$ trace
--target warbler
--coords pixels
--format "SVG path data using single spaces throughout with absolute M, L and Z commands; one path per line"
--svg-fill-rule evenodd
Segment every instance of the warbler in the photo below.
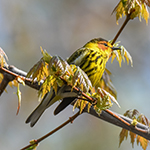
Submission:
M 113 50 L 120 50 L 120 48 L 114 47 L 106 40 L 102 38 L 96 38 L 91 40 L 87 43 L 81 48 L 74 52 L 67 60 L 68 63 L 71 64 L 75 64 L 75 65 L 80 67 L 87 75 L 91 82 L 93 87 L 97 85 L 100 81 L 104 72 L 106 65 L 107 62 L 111 56 Z M 26 123 L 29 123 L 30 121 L 30 126 L 33 127 L 45 110 L 49 107 L 55 102 L 60 99 L 62 99 L 61 103 L 58 105 L 54 112 L 55 116 L 57 114 L 65 108 L 73 101 L 78 97 L 78 93 L 75 91 L 71 91 L 71 89 L 69 86 L 65 85 L 62 85 L 64 86 L 58 88 L 57 93 L 54 92 L 54 89 L 51 88 L 50 92 L 47 93 L 44 97 L 41 102 L 37 107 L 31 114 L 28 118 L 27 117 Z

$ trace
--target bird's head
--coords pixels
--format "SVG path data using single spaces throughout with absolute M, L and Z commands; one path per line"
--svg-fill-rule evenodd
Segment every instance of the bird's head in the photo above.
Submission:
M 107 56 L 110 57 L 113 51 L 116 50 L 120 50 L 120 48 L 114 47 L 112 47 L 114 46 L 110 44 L 112 43 L 110 43 L 106 40 L 102 38 L 97 38 L 93 39 L 87 43 L 82 47 L 84 47 L 95 50 L 101 53 L 102 54 Z

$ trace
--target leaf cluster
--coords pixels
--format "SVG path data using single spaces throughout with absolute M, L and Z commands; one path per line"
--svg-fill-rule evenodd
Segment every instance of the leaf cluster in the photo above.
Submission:
M 122 18 L 122 16 L 128 16 L 131 18 L 129 19 L 133 19 L 137 17 L 138 17 L 141 22 L 141 18 L 143 18 L 146 22 L 147 23 L 148 23 L 149 13 L 147 7 L 147 6 L 150 7 L 150 1 L 148 0 L 120 0 L 120 1 L 113 11 L 114 12 L 116 13 L 116 20 L 118 25 L 118 22 L 119 18 Z
M 118 102 L 116 101 L 116 97 L 112 95 L 111 91 L 112 92 L 114 88 L 109 77 L 110 72 L 106 70 L 108 73 L 104 74 L 103 77 L 98 85 L 100 87 L 96 87 L 96 89 L 92 86 L 91 82 L 88 77 L 82 69 L 78 66 L 72 64 L 70 65 L 64 60 L 61 57 L 57 56 L 53 56 L 53 57 L 46 52 L 46 50 L 41 49 L 43 57 L 31 68 L 27 75 L 27 77 L 31 77 L 33 81 L 39 81 L 44 80 L 44 81 L 38 93 L 39 97 L 43 99 L 44 95 L 52 89 L 54 89 L 54 90 L 57 95 L 57 89 L 63 85 L 64 84 L 68 84 L 66 85 L 71 86 L 71 90 L 75 90 L 75 88 L 79 89 L 81 92 L 77 98 L 77 99 L 74 104 L 73 111 L 76 107 L 80 108 L 80 113 L 82 112 L 86 105 L 87 106 L 89 111 L 92 105 L 98 114 L 100 114 L 102 110 L 109 109 L 112 105 L 112 101 L 116 103 L 119 106 Z M 121 51 L 114 52 L 112 55 L 112 62 L 116 56 L 121 67 L 121 62 L 126 59 L 128 64 L 130 59 L 131 65 L 132 63 L 132 59 L 129 53 L 122 47 L 121 46 Z M 81 93 L 83 92 L 89 97 L 87 97 Z M 115 44 L 116 47 L 119 44 Z
M 126 61 L 128 65 L 130 61 L 132 67 L 133 67 L 133 63 L 132 58 L 128 51 L 126 50 L 124 46 L 120 45 L 122 46 L 120 46 L 121 50 L 113 51 L 112 55 L 111 59 L 112 57 L 111 64 L 113 62 L 115 58 L 116 58 L 119 63 L 120 68 L 123 60 L 124 63 Z M 120 42 L 116 42 L 118 43 L 113 44 L 113 46 L 118 47 Z M 111 40 L 110 43 L 112 42 Z
M 144 138 L 139 135 L 137 135 L 134 133 L 125 129 L 122 129 L 120 133 L 120 136 L 119 147 L 123 141 L 128 138 L 128 134 L 130 135 L 131 143 L 132 143 L 132 147 L 134 147 L 135 140 L 136 138 L 137 146 L 140 142 L 141 147 L 142 145 L 143 150 L 146 150 L 147 147 L 149 142 L 148 140 Z M 136 109 L 132 110 L 129 110 L 124 113 L 124 116 L 126 116 L 134 120 L 132 121 L 131 125 L 135 127 L 136 127 L 137 122 L 141 123 L 145 125 L 150 126 L 150 123 L 146 116 L 145 116 L 137 111 Z

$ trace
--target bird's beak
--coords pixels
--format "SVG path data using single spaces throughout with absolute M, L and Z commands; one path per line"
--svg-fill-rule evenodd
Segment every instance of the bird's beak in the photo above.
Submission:
M 115 50 L 121 50 L 121 48 L 116 47 L 112 47 L 113 52 Z

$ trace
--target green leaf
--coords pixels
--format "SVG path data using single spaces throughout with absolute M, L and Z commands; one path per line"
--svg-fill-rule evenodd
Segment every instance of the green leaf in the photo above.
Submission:
M 47 63 L 49 63 L 52 57 L 52 56 L 47 53 L 47 51 L 42 49 L 42 47 L 40 47 L 43 57 L 43 60 Z

